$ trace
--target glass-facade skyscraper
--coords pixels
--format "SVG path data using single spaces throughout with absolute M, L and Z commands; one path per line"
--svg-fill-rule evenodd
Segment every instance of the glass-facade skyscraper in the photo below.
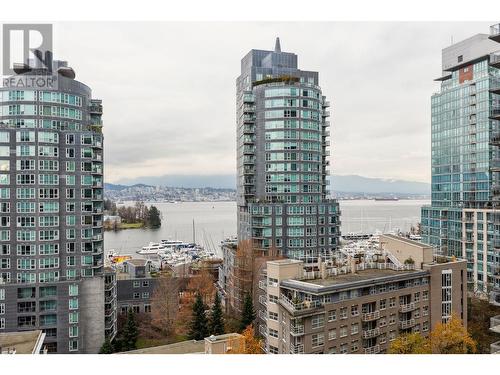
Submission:
M 299 70 L 297 54 L 281 51 L 280 42 L 277 38 L 274 51 L 252 50 L 241 60 L 241 73 L 237 80 L 237 193 L 238 215 L 238 242 L 251 241 L 253 249 L 264 255 L 272 249 L 282 256 L 299 259 L 314 264 L 320 255 L 323 259 L 331 257 L 339 242 L 339 206 L 336 200 L 327 199 L 329 142 L 329 104 L 320 87 L 318 72 Z
M 75 80 L 75 72 L 63 61 L 52 61 L 52 70 L 57 76 L 57 90 L 0 87 L 0 332 L 8 332 L 39 329 L 46 333 L 44 345 L 49 352 L 66 353 L 97 353 L 104 339 L 104 295 L 102 218 L 103 202 L 103 165 L 102 102 L 92 98 L 91 88 Z M 30 72 L 18 71 L 19 77 Z
M 500 155 L 498 148 L 500 95 L 498 84 L 500 77 L 500 66 L 495 53 L 500 47 L 490 35 L 479 34 L 443 49 L 442 54 L 442 75 L 435 80 L 441 82 L 440 90 L 431 97 L 432 187 L 431 205 L 422 207 L 422 241 L 434 246 L 437 254 L 467 258 L 467 273 L 470 290 L 480 294 L 487 295 L 499 286 L 498 270 L 499 250 L 496 246 L 498 231 L 496 224 L 499 187 Z

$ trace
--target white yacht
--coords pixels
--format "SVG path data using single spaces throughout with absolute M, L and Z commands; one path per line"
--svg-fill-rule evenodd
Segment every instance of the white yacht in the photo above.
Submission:
M 158 252 L 162 252 L 166 250 L 166 248 L 163 244 L 157 243 L 152 243 L 152 242 L 148 244 L 150 245 L 145 246 L 140 250 L 137 251 L 137 253 L 142 255 L 147 254 L 158 254 Z

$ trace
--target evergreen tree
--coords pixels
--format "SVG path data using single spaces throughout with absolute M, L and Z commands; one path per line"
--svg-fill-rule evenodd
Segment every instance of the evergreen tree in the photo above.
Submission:
M 156 206 L 151 206 L 148 212 L 147 222 L 149 227 L 152 228 L 159 228 L 161 225 L 161 216 L 160 212 Z
M 252 325 L 256 317 L 255 311 L 254 309 L 251 295 L 247 292 L 245 295 L 243 308 L 242 313 L 240 328 L 241 331 L 245 330 L 249 325 Z
M 130 308 L 127 315 L 127 320 L 124 327 L 122 335 L 122 351 L 136 350 L 136 343 L 138 336 L 138 330 L 135 318 L 135 315 Z
M 205 312 L 205 306 L 202 299 L 201 295 L 198 293 L 195 301 L 192 308 L 192 319 L 191 326 L 189 334 L 189 338 L 195 340 L 202 340 L 209 335 L 208 330 L 208 321 Z
M 113 347 L 108 337 L 106 337 L 104 342 L 99 351 L 99 354 L 112 354 L 113 352 Z
M 216 293 L 214 303 L 212 307 L 210 318 L 210 334 L 216 335 L 220 335 L 224 333 L 224 321 L 220 298 L 218 293 Z

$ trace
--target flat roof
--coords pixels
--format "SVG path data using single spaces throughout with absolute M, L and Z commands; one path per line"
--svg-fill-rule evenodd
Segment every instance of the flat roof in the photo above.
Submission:
M 3 350 L 16 350 L 16 354 L 37 354 L 41 348 L 45 335 L 41 330 L 35 330 L 31 331 L 13 332 L 4 333 L 0 333 L 0 352 Z
M 390 234 L 382 234 L 384 235 L 380 235 L 380 237 L 385 237 L 404 242 L 410 245 L 417 246 L 425 248 L 430 248 L 433 246 L 428 245 L 418 241 L 412 240 L 407 238 L 394 235 Z
M 233 338 L 244 337 L 238 333 L 227 333 L 229 334 L 225 334 L 216 336 L 212 336 L 205 338 L 205 341 L 212 342 L 217 342 L 222 341 Z
M 364 286 L 368 286 L 388 283 L 389 282 L 406 280 L 412 278 L 429 275 L 429 271 L 417 271 L 413 270 L 403 271 L 398 271 L 387 269 L 368 269 L 351 273 L 334 276 L 330 276 L 324 279 L 300 280 L 289 279 L 281 282 L 281 286 L 292 289 L 297 289 L 315 294 L 319 294 L 336 291 L 349 290 Z
M 205 340 L 199 340 L 198 341 L 192 340 L 188 340 L 177 343 L 167 345 L 157 346 L 145 348 L 124 352 L 118 354 L 188 354 L 205 353 Z

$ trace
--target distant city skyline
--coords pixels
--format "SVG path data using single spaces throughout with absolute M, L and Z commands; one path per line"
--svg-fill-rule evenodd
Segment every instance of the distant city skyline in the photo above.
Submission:
M 272 49 L 276 35 L 280 37 L 283 51 L 293 51 L 299 54 L 299 64 L 321 72 L 322 86 L 332 103 L 331 110 L 332 135 L 331 170 L 336 174 L 430 182 L 430 97 L 440 86 L 432 80 L 440 76 L 440 52 L 443 47 L 477 33 L 487 33 L 492 22 L 413 22 L 241 23 L 187 23 L 177 22 L 155 23 L 58 23 L 54 24 L 55 54 L 57 58 L 70 61 L 79 81 L 93 81 L 94 94 L 107 102 L 105 138 L 105 181 L 115 183 L 143 177 L 174 175 L 232 175 L 236 172 L 234 96 L 240 56 L 251 48 Z M 77 49 L 74 40 L 80 40 Z

